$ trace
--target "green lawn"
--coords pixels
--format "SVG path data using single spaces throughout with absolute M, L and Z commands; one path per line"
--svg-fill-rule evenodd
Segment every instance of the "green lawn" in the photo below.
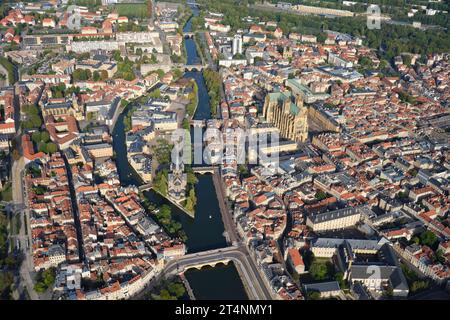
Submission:
M 9 181 L 9 183 L 5 184 L 3 188 L 0 193 L 0 201 L 8 201 L 6 202 L 12 201 L 12 185 Z
M 430 286 L 430 282 L 428 279 L 424 279 L 420 278 L 418 274 L 412 269 L 407 265 L 405 263 L 401 263 L 401 268 L 404 274 L 409 286 L 411 294 L 415 294 L 422 291 L 427 290 Z
M 147 16 L 147 5 L 145 4 L 116 4 L 115 7 L 120 15 L 122 16 L 126 16 L 129 18 L 146 18 Z

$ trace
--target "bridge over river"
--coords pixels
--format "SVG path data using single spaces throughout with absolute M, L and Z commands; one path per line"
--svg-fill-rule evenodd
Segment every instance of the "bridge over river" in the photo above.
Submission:
M 221 263 L 228 264 L 230 261 L 234 263 L 239 273 L 245 288 L 250 299 L 255 300 L 271 300 L 271 295 L 263 281 L 264 281 L 253 263 L 249 261 L 250 258 L 242 244 L 237 246 L 231 246 L 224 248 L 205 251 L 186 255 L 178 259 L 168 262 L 164 268 L 164 276 L 168 276 L 183 273 L 189 269 L 194 268 L 201 269 L 202 267 L 209 266 L 214 267 L 216 264 Z
M 196 64 L 190 64 L 174 63 L 176 64 L 172 64 L 176 67 L 184 70 L 185 71 L 204 71 L 202 70 L 208 67 L 208 65 L 198 63 Z

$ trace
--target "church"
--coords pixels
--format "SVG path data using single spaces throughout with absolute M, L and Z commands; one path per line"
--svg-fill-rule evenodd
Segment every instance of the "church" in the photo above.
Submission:
M 295 95 L 288 91 L 281 92 L 275 92 L 267 94 L 265 100 L 263 111 L 263 115 L 267 122 L 272 124 L 280 130 L 280 136 L 285 139 L 289 139 L 298 142 L 303 142 L 307 140 L 308 136 L 308 123 L 307 119 L 308 109 L 303 105 L 303 101 L 300 95 Z

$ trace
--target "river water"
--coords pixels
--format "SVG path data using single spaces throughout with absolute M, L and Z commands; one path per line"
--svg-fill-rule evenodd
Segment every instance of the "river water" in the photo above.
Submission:
M 224 236 L 224 227 L 216 194 L 211 174 L 197 175 L 198 183 L 195 187 L 197 199 L 194 219 L 190 217 L 158 194 L 151 190 L 145 193 L 149 200 L 158 205 L 167 204 L 171 206 L 174 218 L 181 223 L 188 238 L 187 242 L 188 254 L 227 246 L 226 240 Z M 186 276 L 195 294 L 198 299 L 248 299 L 235 266 L 231 263 L 227 265 L 221 264 L 213 268 L 191 269 L 186 272 Z M 118 117 L 113 133 L 113 147 L 116 154 L 116 160 L 118 171 L 122 185 L 141 185 L 142 181 L 128 163 L 126 151 L 123 119 L 126 113 L 127 109 Z M 183 77 L 195 79 L 198 87 L 198 104 L 194 119 L 199 120 L 211 119 L 208 93 L 203 76 L 201 72 L 194 71 L 185 73 Z M 187 64 L 194 64 L 201 63 L 194 40 L 185 38 L 185 43 L 187 54 Z M 182 31 L 191 32 L 191 20 L 189 20 Z M 198 8 L 192 8 L 194 16 L 198 14 Z
M 193 291 L 196 298 L 200 300 L 247 300 L 248 298 L 238 273 L 233 263 L 230 262 L 228 265 L 220 264 L 217 265 L 213 268 L 209 267 L 205 267 L 200 270 L 196 269 L 191 269 L 186 272 L 185 275 Z

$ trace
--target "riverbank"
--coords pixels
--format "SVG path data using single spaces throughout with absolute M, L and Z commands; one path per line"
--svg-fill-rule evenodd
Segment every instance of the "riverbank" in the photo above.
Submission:
M 204 53 L 198 40 L 199 34 L 199 32 L 196 32 L 193 37 L 197 52 L 199 54 L 201 61 L 202 66 L 204 63 L 205 65 L 205 60 Z
M 192 218 L 195 218 L 195 212 L 191 212 L 189 211 L 181 205 L 176 202 L 168 197 L 164 195 L 160 192 L 152 187 L 151 190 L 158 194 L 172 204 Z
M 199 101 L 198 92 L 198 85 L 195 79 L 191 79 L 193 82 L 193 86 L 192 90 L 194 90 L 189 94 L 188 98 L 190 101 L 186 107 L 186 113 L 189 117 L 189 121 L 192 120 L 197 110 Z

